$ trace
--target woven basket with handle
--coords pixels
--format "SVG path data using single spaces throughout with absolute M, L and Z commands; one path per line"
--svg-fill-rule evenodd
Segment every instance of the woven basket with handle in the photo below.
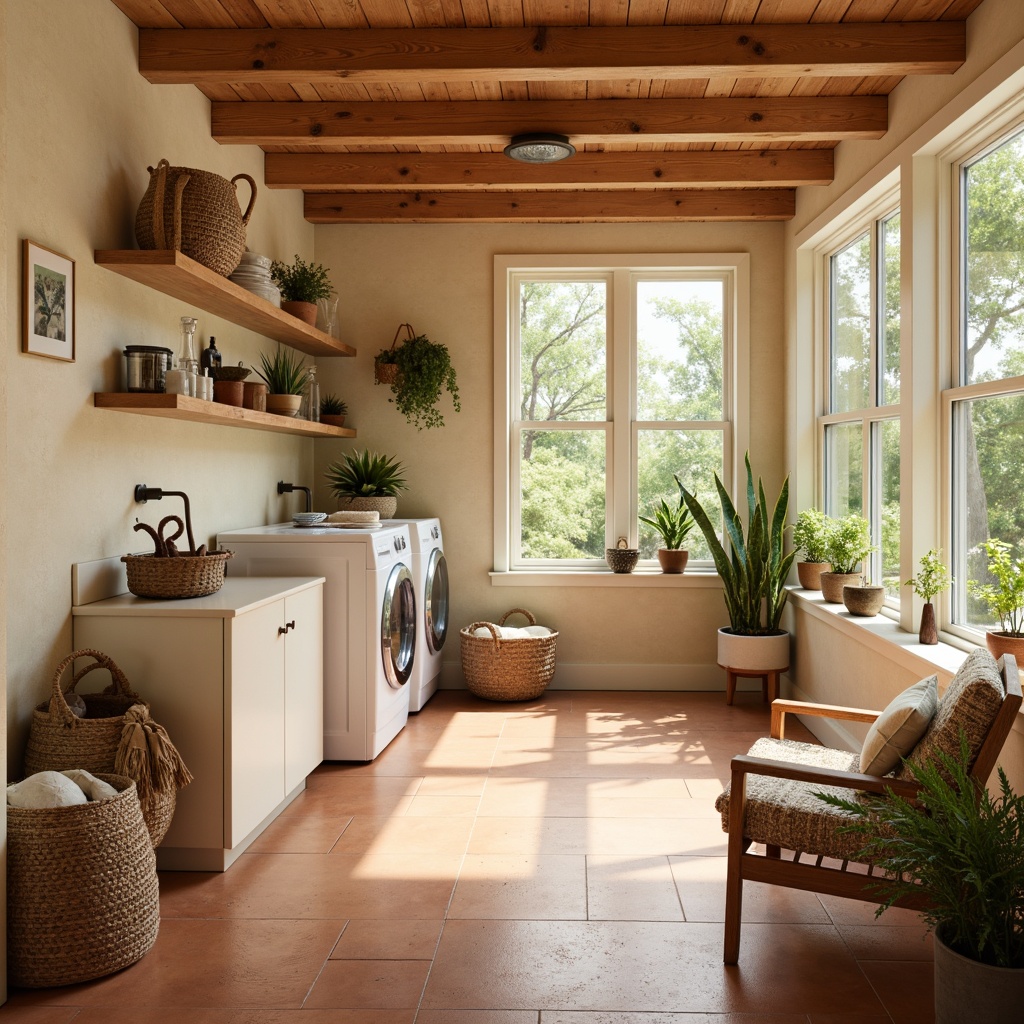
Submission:
M 7 807 L 7 965 L 9 982 L 15 986 L 42 987 L 69 985 L 108 975 L 139 960 L 155 943 L 160 921 L 159 892 L 155 856 L 132 779 L 104 773 L 97 776 L 118 790 L 117 797 L 73 806 L 39 809 Z
M 541 696 L 552 678 L 555 670 L 555 646 L 558 635 L 556 631 L 546 636 L 502 639 L 494 623 L 476 622 L 460 630 L 462 667 L 468 690 L 478 697 L 499 701 L 529 700 Z M 528 610 L 516 608 L 506 612 L 499 621 L 498 626 L 503 626 L 508 618 L 517 613 L 525 616 L 531 626 L 536 624 L 536 619 Z M 474 630 L 480 627 L 487 628 L 491 636 L 483 637 L 473 636 Z

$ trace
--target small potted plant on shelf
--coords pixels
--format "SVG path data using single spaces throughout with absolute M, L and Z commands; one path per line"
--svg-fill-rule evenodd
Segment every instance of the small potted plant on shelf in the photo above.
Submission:
M 268 412 L 288 416 L 294 416 L 298 413 L 309 374 L 304 359 L 296 354 L 293 350 L 279 347 L 272 360 L 264 353 L 260 354 L 262 369 L 256 369 L 257 374 L 267 383 L 269 393 L 266 398 L 266 408 Z
M 293 263 L 289 264 L 275 260 L 271 266 L 271 275 L 282 296 L 281 309 L 311 325 L 316 325 L 318 311 L 317 304 L 319 300 L 329 298 L 335 292 L 329 278 L 327 268 L 320 264 L 304 261 L 296 254 Z
M 927 645 L 934 645 L 938 643 L 938 638 L 934 607 L 931 599 L 946 590 L 954 582 L 936 549 L 932 548 L 920 560 L 921 568 L 917 576 L 906 581 L 904 585 L 910 586 L 915 593 L 924 600 L 919 635 L 919 643 Z
M 826 553 L 828 535 L 829 517 L 814 507 L 800 511 L 793 529 L 793 545 L 804 554 L 804 559 L 797 562 L 797 573 L 801 588 L 821 591 L 820 575 L 831 569 Z
M 679 491 L 678 507 L 673 508 L 663 498 L 654 510 L 653 517 L 638 516 L 640 522 L 652 527 L 661 537 L 664 545 L 657 550 L 657 555 L 663 574 L 679 574 L 684 572 L 688 559 L 688 551 L 682 548 L 683 543 L 696 524 L 684 502 L 681 485 L 678 476 L 673 474 Z
M 991 614 L 999 620 L 1000 630 L 989 630 L 986 634 L 986 643 L 993 656 L 998 658 L 1004 653 L 1012 653 L 1020 663 L 1024 657 L 1024 558 L 1012 559 L 1010 545 L 998 539 L 989 539 L 980 545 L 988 557 L 987 570 L 996 583 L 983 583 L 969 579 L 967 586 L 968 592 L 985 603 Z
M 825 600 L 831 603 L 843 604 L 843 586 L 859 586 L 862 582 L 862 574 L 856 571 L 857 567 L 873 549 L 870 542 L 868 521 L 863 517 L 854 513 L 830 521 L 827 529 L 826 558 L 832 568 L 820 576 L 822 593 Z
M 325 474 L 333 492 L 339 498 L 339 508 L 343 510 L 364 511 L 377 511 L 382 519 L 393 519 L 397 510 L 397 495 L 407 487 L 403 476 L 404 466 L 394 457 L 373 452 L 355 450 L 344 455 L 341 460 L 328 466 Z
M 743 524 L 726 489 L 716 474 L 715 481 L 723 515 L 726 537 L 732 553 L 726 551 L 716 527 L 695 495 L 681 485 L 681 492 L 686 505 L 704 536 L 723 584 L 723 592 L 731 627 L 718 630 L 718 664 L 730 672 L 728 687 L 734 686 L 735 673 L 776 673 L 789 666 L 789 634 L 779 626 L 787 595 L 785 584 L 796 553 L 783 554 L 783 541 L 788 503 L 789 481 L 787 476 L 770 517 L 763 487 L 758 478 L 756 491 L 748 454 L 746 458 L 748 526 L 744 537 Z
M 416 335 L 410 324 L 402 324 L 390 348 L 382 350 L 375 359 L 375 381 L 389 383 L 396 408 L 418 429 L 444 426 L 443 416 L 437 407 L 445 389 L 449 392 L 454 410 L 461 411 L 460 398 L 456 375 L 447 346 L 433 342 L 425 335 Z M 395 347 L 399 333 L 405 328 L 408 336 L 399 347 Z
M 968 772 L 969 747 L 963 737 L 958 757 L 942 752 L 923 766 L 907 762 L 922 790 L 913 801 L 891 794 L 850 800 L 819 793 L 819 798 L 850 813 L 854 821 L 848 830 L 864 834 L 867 845 L 858 858 L 867 857 L 887 880 L 888 900 L 877 909 L 879 915 L 901 897 L 911 896 L 925 901 L 924 920 L 934 930 L 935 1020 L 944 1024 L 1019 1020 L 1024 993 L 1024 797 L 1014 793 L 1002 768 L 998 769 L 999 793 L 996 797 L 977 785 Z
M 320 421 L 338 427 L 343 427 L 347 413 L 347 404 L 332 393 L 321 398 L 320 407 Z

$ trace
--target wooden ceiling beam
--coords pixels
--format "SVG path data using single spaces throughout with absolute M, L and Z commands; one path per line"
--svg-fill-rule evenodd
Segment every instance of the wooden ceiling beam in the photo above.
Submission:
M 600 153 L 577 153 L 574 157 L 550 165 L 530 165 L 507 158 L 503 154 L 383 153 L 268 153 L 265 158 L 265 184 L 272 188 L 354 191 L 462 190 L 543 189 L 656 189 L 698 187 L 732 188 L 787 187 L 828 184 L 833 180 L 834 156 L 832 149 L 797 150 Z
M 791 219 L 795 212 L 795 191 L 791 189 L 662 191 L 506 192 L 305 193 L 304 218 L 313 223 L 383 223 L 548 222 L 553 223 L 707 221 L 778 221 Z
M 833 96 L 632 100 L 355 102 L 213 102 L 211 132 L 218 142 L 275 146 L 390 145 L 505 145 L 514 134 L 547 130 L 567 135 L 577 144 L 755 141 L 829 141 L 882 138 L 888 126 L 888 97 L 870 96 Z
M 954 73 L 966 60 L 965 22 L 926 22 L 590 27 L 327 29 L 139 29 L 139 70 L 150 82 L 163 84 L 376 82 L 545 81 L 736 77 L 877 76 Z

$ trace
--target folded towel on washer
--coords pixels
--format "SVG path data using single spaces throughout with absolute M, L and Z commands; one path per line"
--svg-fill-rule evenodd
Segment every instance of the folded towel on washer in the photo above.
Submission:
M 379 512 L 375 510 L 360 511 L 350 510 L 344 510 L 333 513 L 329 516 L 327 521 L 339 523 L 375 523 L 379 522 Z

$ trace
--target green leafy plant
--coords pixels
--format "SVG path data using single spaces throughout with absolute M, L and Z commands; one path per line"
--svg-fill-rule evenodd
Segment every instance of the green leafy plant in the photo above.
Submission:
M 853 574 L 857 566 L 875 548 L 870 544 L 869 523 L 865 518 L 855 513 L 830 521 L 827 528 L 827 541 L 825 549 L 826 561 L 831 562 L 833 574 Z
M 998 539 L 989 539 L 981 544 L 988 557 L 987 569 L 997 582 L 984 584 L 969 579 L 967 586 L 968 592 L 985 603 L 991 613 L 999 619 L 1001 632 L 1017 637 L 1024 636 L 1024 558 L 1012 559 L 1010 545 Z
M 461 411 L 460 397 L 455 371 L 446 345 L 431 342 L 424 334 L 411 337 L 395 350 L 385 349 L 377 358 L 378 362 L 394 361 L 398 368 L 398 376 L 391 385 L 394 405 L 405 418 L 419 429 L 445 426 L 443 416 L 436 407 L 442 396 L 442 389 L 447 389 L 451 397 L 454 411 Z M 384 355 L 391 355 L 394 359 L 384 359 Z
M 346 415 L 348 411 L 347 404 L 334 394 L 327 394 L 321 398 L 320 407 L 320 411 L 321 415 Z
M 908 586 L 926 602 L 930 602 L 933 597 L 946 590 L 954 582 L 941 558 L 937 549 L 931 548 L 920 560 L 921 569 L 916 577 L 905 581 L 904 585 Z
M 927 906 L 922 916 L 950 948 L 968 958 L 994 966 L 1024 968 L 1024 797 L 1013 793 L 1003 769 L 999 768 L 999 795 L 995 797 L 971 778 L 968 771 L 969 747 L 962 735 L 959 758 L 940 752 L 937 760 L 921 765 L 906 762 L 922 790 L 914 802 L 891 794 L 848 800 L 819 792 L 818 797 L 859 819 L 843 830 L 863 834 L 868 842 L 857 858 L 871 861 L 887 875 L 887 899 L 877 910 L 879 915 L 903 895 L 924 896 Z
M 257 374 L 267 383 L 270 393 L 286 395 L 302 395 L 308 379 L 308 370 L 305 365 L 305 360 L 296 354 L 293 350 L 279 347 L 272 360 L 264 353 L 260 354 L 262 369 L 256 369 Z
M 276 260 L 272 262 L 271 271 L 272 278 L 279 288 L 283 300 L 315 303 L 322 298 L 328 298 L 334 291 L 325 266 L 311 262 L 307 263 L 296 254 L 292 265 Z
M 344 497 L 396 496 L 407 487 L 403 475 L 404 467 L 396 458 L 373 452 L 355 450 L 344 455 L 342 460 L 328 466 L 325 475 L 335 496 Z
M 725 600 L 733 633 L 747 635 L 776 634 L 787 597 L 785 582 L 795 558 L 795 552 L 784 554 L 784 532 L 788 506 L 789 478 L 785 480 L 770 519 L 762 481 L 758 477 L 756 491 L 748 453 L 745 457 L 748 529 L 745 537 L 742 522 L 726 489 L 716 473 L 715 483 L 722 509 L 726 535 L 731 550 L 728 554 L 714 526 L 695 494 L 680 485 L 683 499 L 704 536 L 723 584 Z
M 793 529 L 793 543 L 796 548 L 803 551 L 806 561 L 814 563 L 824 563 L 828 561 L 826 554 L 830 517 L 814 507 L 800 511 Z
M 661 535 L 665 549 L 675 550 L 682 548 L 683 543 L 696 524 L 685 504 L 682 493 L 682 486 L 677 476 L 674 474 L 675 481 L 680 490 L 679 503 L 674 510 L 663 498 L 654 510 L 653 517 L 638 516 L 641 522 L 654 528 Z

